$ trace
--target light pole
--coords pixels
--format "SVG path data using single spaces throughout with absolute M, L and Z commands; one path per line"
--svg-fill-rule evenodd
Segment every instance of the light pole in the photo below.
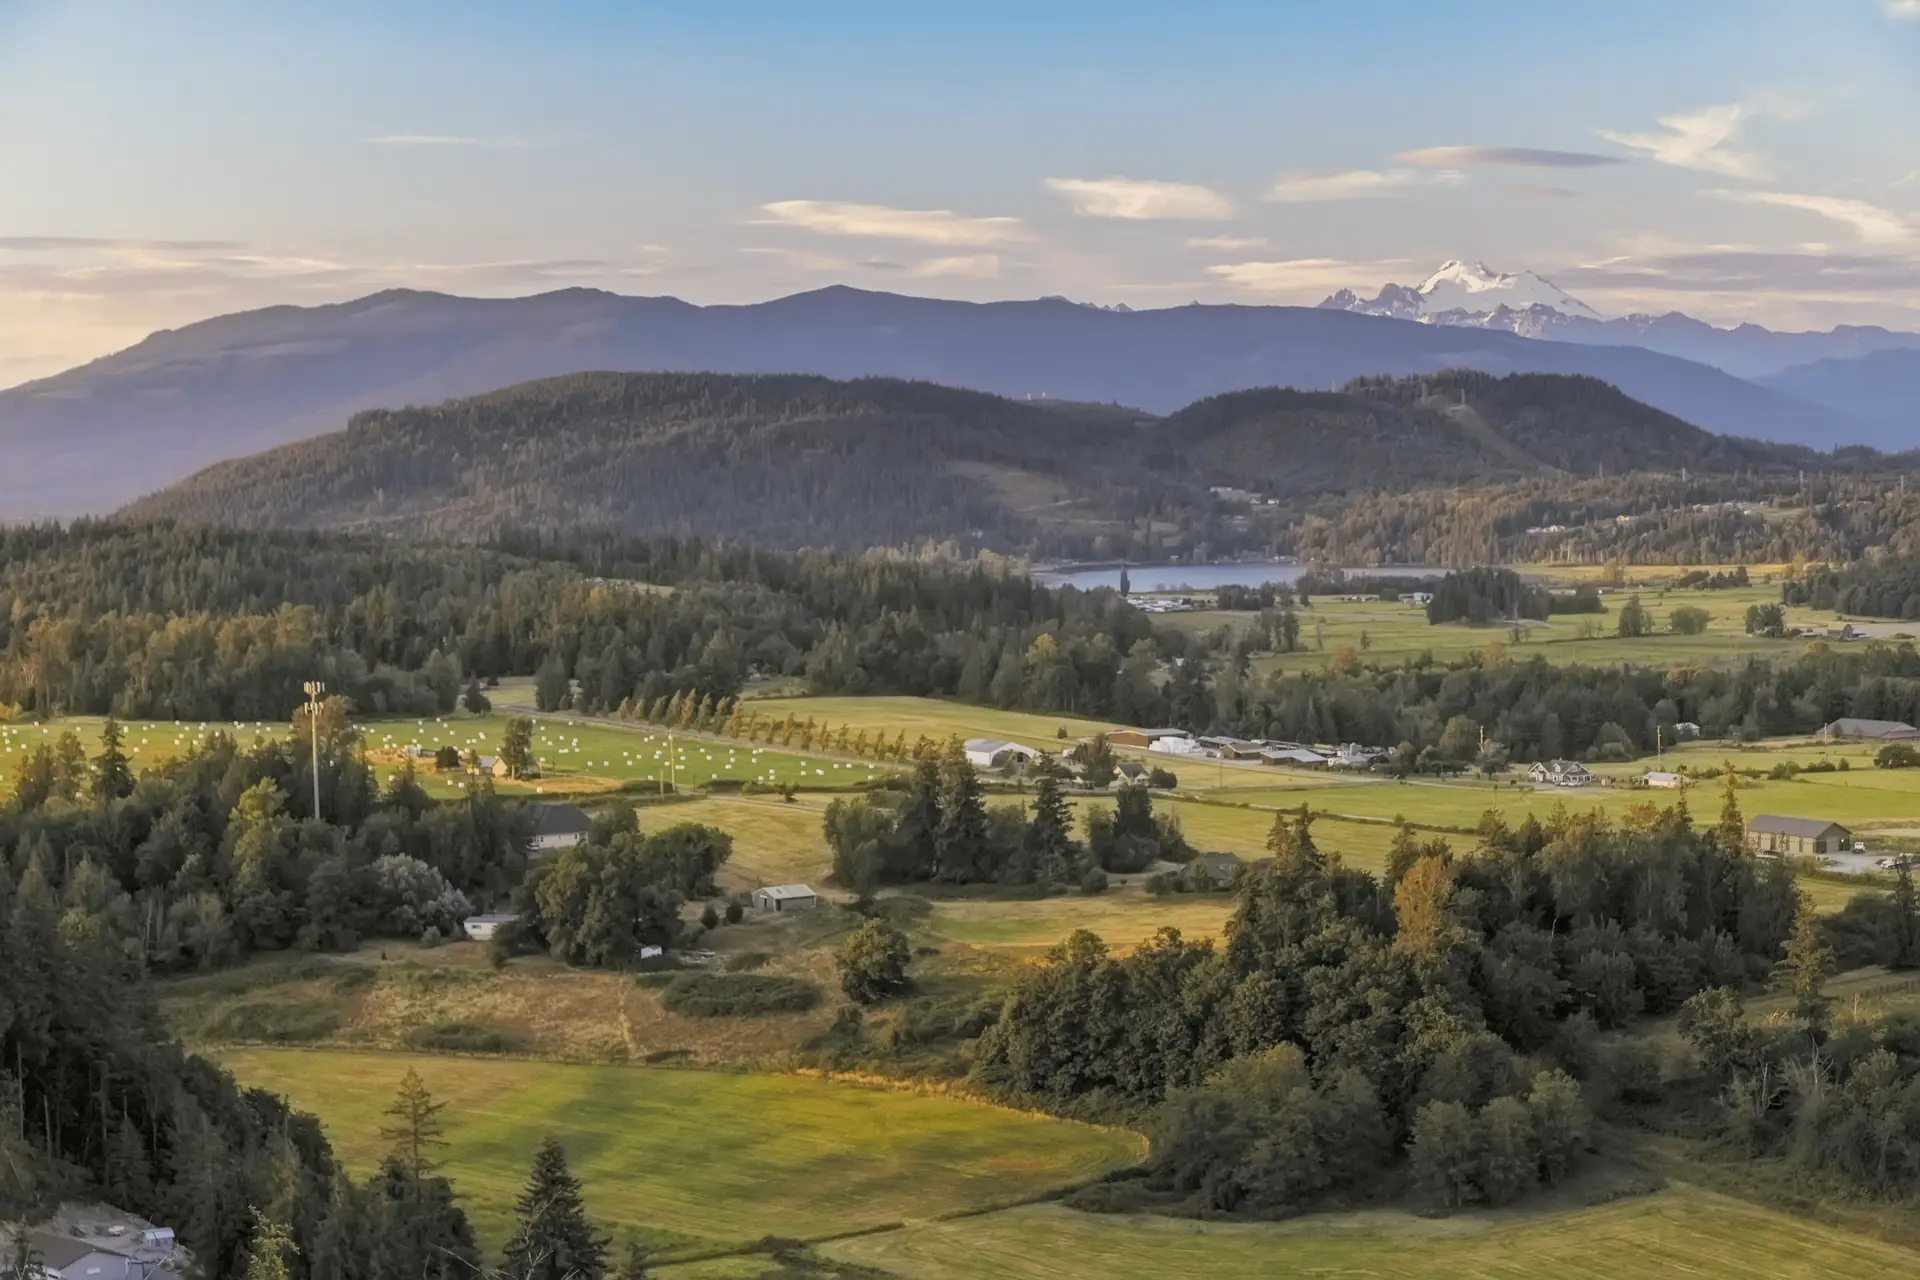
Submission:
M 318 721 L 320 709 L 320 697 L 325 691 L 324 682 L 310 681 L 302 685 L 307 698 L 306 706 L 309 714 L 312 750 L 313 816 L 317 821 L 320 817 L 320 783 L 318 741 Z

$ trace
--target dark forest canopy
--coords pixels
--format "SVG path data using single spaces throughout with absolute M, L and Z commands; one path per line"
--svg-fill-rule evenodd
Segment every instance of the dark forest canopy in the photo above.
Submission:
M 1909 553 L 1837 568 L 1824 565 L 1811 568 L 1783 586 L 1782 603 L 1849 614 L 1909 620 L 1920 619 L 1920 556 Z
M 1904 463 L 1863 449 L 1835 453 L 1709 434 L 1590 378 L 1449 372 L 1421 378 L 1360 380 L 1328 393 L 1271 388 L 1210 397 L 1163 419 L 1122 407 L 1023 401 L 901 380 L 699 374 L 582 374 L 529 383 L 441 405 L 359 413 L 345 431 L 218 465 L 131 506 L 127 513 L 251 526 L 360 528 L 461 539 L 484 538 L 508 523 L 558 530 L 600 525 L 630 533 L 689 535 L 777 546 L 867 547 L 930 540 L 1059 554 L 1150 554 L 1194 548 L 1293 550 L 1327 498 L 1533 481 L 1561 490 L 1577 481 L 1653 473 L 1736 478 L 1741 496 L 1760 499 L 1804 474 L 1890 472 Z M 1251 520 L 1211 491 L 1221 486 L 1258 492 L 1265 501 Z

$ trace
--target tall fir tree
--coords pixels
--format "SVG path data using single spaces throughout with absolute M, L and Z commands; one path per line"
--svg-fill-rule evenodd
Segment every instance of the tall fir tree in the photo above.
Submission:
M 516 1205 L 516 1229 L 505 1250 L 505 1274 L 513 1280 L 604 1280 L 608 1240 L 596 1233 L 587 1218 L 579 1181 L 570 1173 L 564 1149 L 556 1137 L 544 1138 L 535 1155 L 527 1185 Z
M 91 790 L 94 800 L 103 801 L 125 798 L 134 789 L 134 778 L 127 755 L 122 747 L 123 735 L 121 726 L 114 718 L 108 717 L 101 728 L 101 752 L 94 758 Z

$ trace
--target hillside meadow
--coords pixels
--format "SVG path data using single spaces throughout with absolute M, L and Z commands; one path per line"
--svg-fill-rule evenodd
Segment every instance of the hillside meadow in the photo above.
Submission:
M 639 1234 L 667 1247 L 708 1248 L 775 1235 L 810 1239 L 1016 1201 L 1130 1165 L 1144 1153 L 1138 1136 L 933 1094 L 861 1086 L 806 1077 L 305 1050 L 239 1050 L 221 1054 L 221 1062 L 246 1085 L 271 1089 L 321 1118 L 336 1152 L 356 1175 L 372 1171 L 386 1145 L 378 1134 L 401 1076 L 415 1069 L 446 1110 L 444 1163 L 487 1250 L 496 1252 L 509 1233 L 513 1205 L 536 1144 L 549 1133 L 562 1139 L 595 1222 L 621 1240 Z

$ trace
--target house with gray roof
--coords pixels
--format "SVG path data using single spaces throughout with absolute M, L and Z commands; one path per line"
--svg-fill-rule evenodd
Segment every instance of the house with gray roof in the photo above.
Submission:
M 1818 856 L 1846 852 L 1852 846 L 1852 835 L 1848 829 L 1833 821 L 1758 814 L 1746 824 L 1746 841 L 1749 851 L 1786 856 Z

